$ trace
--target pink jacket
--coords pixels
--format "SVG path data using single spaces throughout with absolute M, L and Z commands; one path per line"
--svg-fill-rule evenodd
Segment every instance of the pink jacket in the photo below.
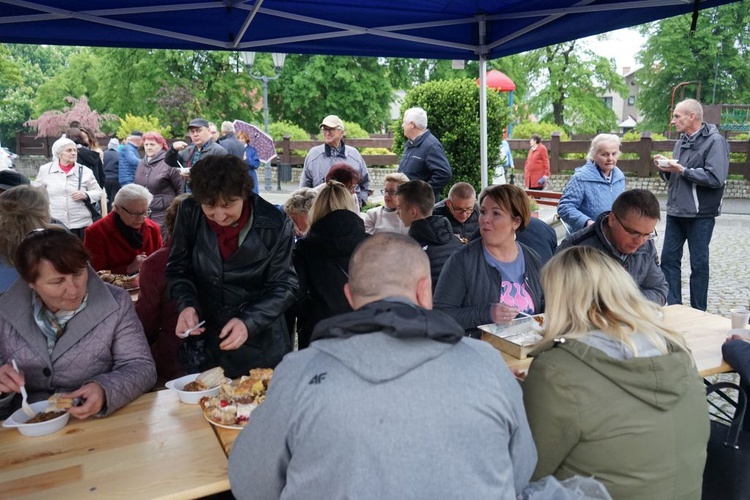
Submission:
M 33 318 L 31 290 L 22 279 L 17 280 L 0 298 L 0 365 L 9 363 L 12 357 L 24 373 L 30 402 L 46 399 L 55 392 L 69 392 L 77 389 L 87 382 L 96 382 L 103 388 L 106 399 L 104 414 L 113 412 L 152 388 L 156 380 L 155 366 L 140 322 L 135 312 L 128 292 L 101 281 L 93 270 L 89 268 L 87 306 L 68 322 L 65 333 L 58 341 L 50 356 L 46 339 Z M 20 395 L 0 400 L 0 419 L 20 406 Z

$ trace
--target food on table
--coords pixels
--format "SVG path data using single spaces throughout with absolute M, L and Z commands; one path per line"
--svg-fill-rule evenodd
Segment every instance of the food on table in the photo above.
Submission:
M 117 274 L 113 273 L 109 270 L 99 270 L 97 273 L 103 282 L 109 283 L 124 289 L 130 289 L 137 288 L 137 282 L 138 274 L 131 276 L 123 274 Z
M 40 412 L 26 422 L 28 424 L 40 423 L 52 420 L 67 413 L 64 411 L 46 411 Z
M 49 404 L 45 411 L 50 412 L 63 411 L 75 406 L 75 402 L 74 398 L 64 397 L 60 394 L 54 394 L 47 399 Z
M 190 392 L 196 392 L 208 390 L 219 386 L 223 382 L 225 382 L 224 370 L 220 367 L 215 367 L 211 369 L 203 372 L 196 378 L 196 380 L 185 385 L 182 390 Z
M 254 408 L 265 400 L 267 389 L 273 374 L 273 369 L 252 369 L 248 376 L 242 376 L 234 385 L 222 381 L 219 395 L 214 397 L 201 399 L 200 404 L 209 420 L 222 425 L 243 426 L 248 422 L 250 414 Z

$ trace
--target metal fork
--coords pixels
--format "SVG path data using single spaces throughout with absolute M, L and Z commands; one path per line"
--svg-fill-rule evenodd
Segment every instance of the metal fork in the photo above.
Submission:
M 32 409 L 27 400 L 28 399 L 28 395 L 24 385 L 20 385 L 20 390 L 22 397 L 22 409 L 25 414 L 30 417 L 34 417 L 37 413 Z M 20 372 L 17 366 L 15 359 L 12 359 L 12 365 L 15 371 L 20 374 Z

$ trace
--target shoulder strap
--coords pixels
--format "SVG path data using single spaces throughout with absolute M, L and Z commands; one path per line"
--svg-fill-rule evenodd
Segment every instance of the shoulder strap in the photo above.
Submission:
M 80 192 L 82 181 L 82 169 L 83 167 L 79 165 L 78 172 L 78 189 Z

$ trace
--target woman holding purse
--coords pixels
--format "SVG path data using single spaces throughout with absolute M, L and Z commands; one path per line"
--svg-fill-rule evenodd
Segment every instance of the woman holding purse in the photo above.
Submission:
M 46 188 L 50 201 L 50 211 L 51 217 L 60 221 L 83 241 L 85 229 L 94 222 L 92 204 L 101 200 L 103 193 L 102 189 L 97 182 L 91 169 L 77 163 L 77 146 L 72 140 L 65 138 L 60 138 L 53 144 L 52 149 L 53 161 L 41 166 L 34 184 Z

